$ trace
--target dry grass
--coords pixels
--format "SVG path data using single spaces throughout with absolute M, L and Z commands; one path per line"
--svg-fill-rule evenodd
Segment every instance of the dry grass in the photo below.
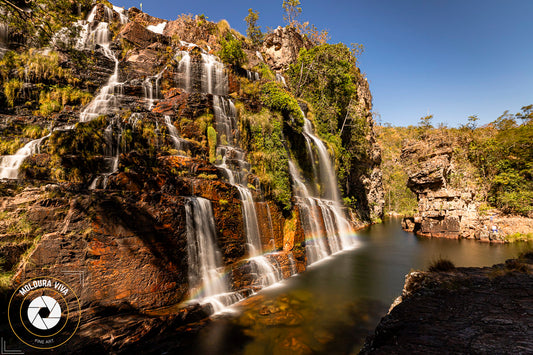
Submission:
M 447 272 L 455 270 L 455 265 L 449 260 L 448 260 L 441 257 L 439 259 L 435 261 L 429 266 L 428 270 L 431 272 Z

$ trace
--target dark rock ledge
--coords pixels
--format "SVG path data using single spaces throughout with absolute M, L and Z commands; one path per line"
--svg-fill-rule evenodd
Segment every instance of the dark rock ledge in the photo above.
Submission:
M 529 252 L 520 258 L 506 261 L 506 263 L 483 268 L 460 268 L 447 272 L 413 272 L 407 275 L 402 296 L 395 301 L 389 312 L 381 321 L 375 330 L 375 334 L 367 339 L 361 354 L 533 354 L 533 252 Z

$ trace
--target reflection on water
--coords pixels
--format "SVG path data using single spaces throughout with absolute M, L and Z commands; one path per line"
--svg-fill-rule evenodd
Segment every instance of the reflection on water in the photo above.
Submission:
M 426 269 L 434 261 L 441 257 L 452 260 L 456 266 L 490 266 L 516 256 L 532 244 L 486 244 L 473 241 L 419 238 L 401 230 L 398 219 L 383 223 L 358 232 L 359 246 L 353 250 L 343 252 L 330 259 L 312 267 L 304 273 L 284 281 L 281 286 L 263 290 L 257 295 L 235 306 L 239 313 L 216 318 L 211 324 L 201 331 L 192 351 L 197 354 L 344 354 L 357 353 L 367 335 L 372 333 L 380 318 L 384 316 L 393 300 L 401 293 L 405 275 L 412 269 Z

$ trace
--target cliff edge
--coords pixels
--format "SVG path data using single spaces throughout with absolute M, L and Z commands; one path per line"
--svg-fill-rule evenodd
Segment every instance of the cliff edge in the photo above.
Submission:
M 506 263 L 482 268 L 458 268 L 447 271 L 425 272 L 413 272 L 407 275 L 402 295 L 395 301 L 389 312 L 381 321 L 375 330 L 375 334 L 367 339 L 361 354 L 396 354 L 401 353 L 440 354 L 444 353 L 463 354 L 532 354 L 533 348 L 533 253 L 529 252 L 517 259 L 507 260 Z

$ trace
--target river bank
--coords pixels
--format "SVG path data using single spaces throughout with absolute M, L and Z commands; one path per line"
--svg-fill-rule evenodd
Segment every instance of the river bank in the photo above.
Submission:
M 522 254 L 520 259 L 511 259 L 502 264 L 480 268 L 460 268 L 431 272 L 412 272 L 408 274 L 402 294 L 393 304 L 390 311 L 381 321 L 375 331 L 374 335 L 368 338 L 361 354 L 421 353 L 428 354 L 440 354 L 444 352 L 457 354 L 468 353 L 497 354 L 503 353 L 524 354 L 533 352 L 533 301 L 533 252 Z

